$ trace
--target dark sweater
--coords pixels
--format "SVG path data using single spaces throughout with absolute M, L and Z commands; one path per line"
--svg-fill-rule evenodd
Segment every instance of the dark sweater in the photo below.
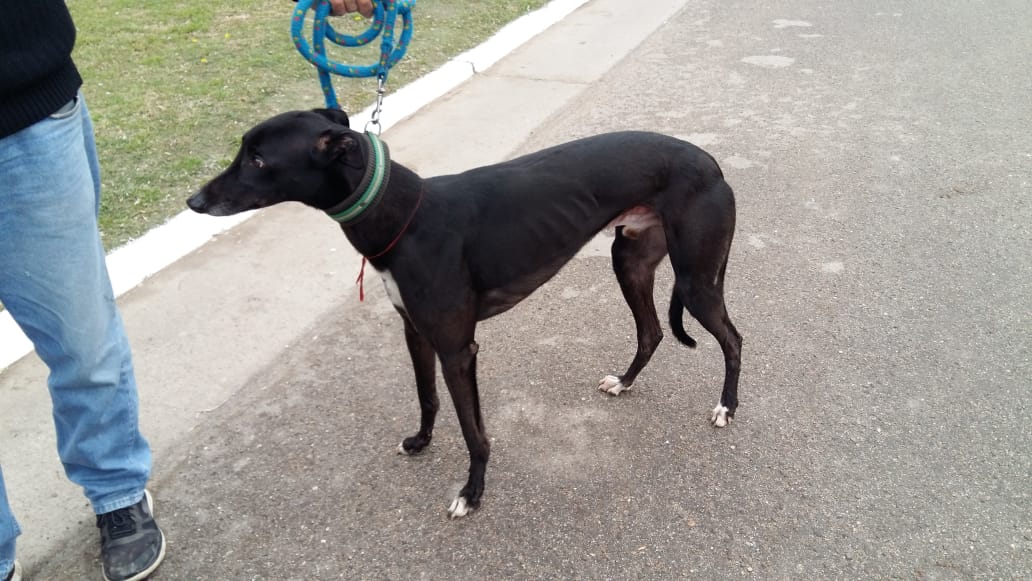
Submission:
M 83 82 L 72 60 L 72 51 L 75 41 L 75 28 L 70 14 L 63 0 L 0 0 L 0 138 L 8 136 L 45 118 L 72 100 Z

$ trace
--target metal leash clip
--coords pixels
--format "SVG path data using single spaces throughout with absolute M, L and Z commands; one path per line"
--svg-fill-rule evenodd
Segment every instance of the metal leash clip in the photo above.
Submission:
M 366 124 L 364 130 L 369 133 L 371 127 L 373 127 L 377 135 L 381 134 L 382 128 L 380 120 L 380 114 L 382 109 L 382 105 L 385 94 L 386 80 L 386 76 L 378 76 L 378 83 L 377 94 L 373 110 L 371 114 L 370 119 Z

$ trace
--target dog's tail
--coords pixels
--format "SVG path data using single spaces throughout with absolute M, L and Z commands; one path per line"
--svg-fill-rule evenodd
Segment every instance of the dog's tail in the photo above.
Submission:
M 680 299 L 675 288 L 672 294 L 669 310 L 669 321 L 671 329 L 675 337 L 683 344 L 690 348 L 694 348 L 698 345 L 693 338 L 687 334 L 683 324 L 683 319 L 684 305 Z

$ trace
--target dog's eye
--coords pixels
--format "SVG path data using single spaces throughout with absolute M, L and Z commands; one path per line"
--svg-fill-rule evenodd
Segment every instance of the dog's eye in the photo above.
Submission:
M 267 166 L 265 162 L 260 156 L 256 154 L 252 154 L 251 159 L 251 165 L 258 169 L 263 169 Z

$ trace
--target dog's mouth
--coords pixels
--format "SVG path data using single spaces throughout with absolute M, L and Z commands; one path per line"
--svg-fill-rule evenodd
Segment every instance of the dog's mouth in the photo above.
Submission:
M 269 206 L 266 200 L 260 199 L 256 199 L 251 203 L 247 205 L 240 205 L 236 203 L 230 203 L 225 200 L 211 201 L 204 191 L 196 193 L 187 200 L 187 205 L 192 211 L 203 214 L 219 217 L 228 216 L 247 211 L 260 209 Z

